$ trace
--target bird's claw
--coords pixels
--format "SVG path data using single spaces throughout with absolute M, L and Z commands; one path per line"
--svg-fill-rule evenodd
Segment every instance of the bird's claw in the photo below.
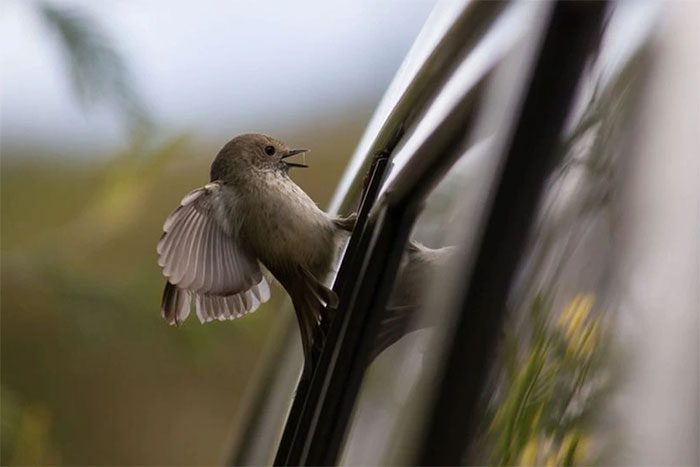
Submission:
M 357 219 L 357 213 L 353 213 L 345 217 L 337 217 L 333 219 L 334 224 L 339 228 L 346 231 L 350 232 L 354 229 Z

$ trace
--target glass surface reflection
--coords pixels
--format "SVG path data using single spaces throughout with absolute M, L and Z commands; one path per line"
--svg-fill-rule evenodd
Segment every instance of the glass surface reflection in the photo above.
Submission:
M 487 394 L 483 395 L 486 410 L 481 425 L 481 436 L 465 459 L 467 463 L 507 465 L 572 465 L 604 462 L 613 434 L 600 423 L 620 375 L 621 355 L 614 338 L 620 291 L 613 279 L 619 245 L 620 189 L 624 185 L 625 137 L 630 128 L 630 118 L 644 68 L 643 34 L 636 41 L 617 27 L 621 16 L 630 21 L 631 7 L 624 5 L 614 11 L 599 51 L 580 86 L 568 131 L 563 135 L 560 147 L 562 162 L 554 169 L 540 204 L 537 220 L 514 288 L 509 297 L 511 312 Z
M 477 224 L 483 202 L 483 193 L 487 192 L 494 164 L 489 159 L 488 144 L 481 143 L 467 151 L 425 201 L 425 206 L 412 232 L 411 241 L 405 250 L 388 305 L 382 318 L 372 354 L 371 363 L 365 376 L 342 458 L 341 464 L 363 464 L 384 463 L 377 457 L 384 455 L 401 458 L 411 453 L 404 450 L 403 443 L 412 438 L 411 433 L 402 431 L 410 426 L 405 424 L 403 417 L 407 412 L 417 407 L 425 392 L 420 386 L 431 383 L 434 366 L 431 362 L 440 355 L 442 336 L 453 316 L 450 309 L 431 306 L 433 295 L 443 291 L 442 279 L 450 275 L 469 235 L 461 229 L 455 229 L 463 234 L 458 240 L 457 235 L 449 236 L 447 226 Z M 459 187 L 462 197 L 453 196 Z M 465 212 L 470 214 L 472 222 L 465 219 Z
M 445 336 L 452 331 L 457 309 L 448 302 L 457 283 L 453 278 L 468 274 L 471 255 L 499 166 L 498 149 L 505 137 L 530 65 L 544 4 L 522 2 L 505 11 L 500 21 L 495 24 L 484 43 L 500 44 L 498 57 L 483 84 L 483 95 L 473 127 L 455 151 L 460 157 L 425 200 L 404 254 L 373 350 L 372 360 L 365 374 L 342 450 L 340 464 L 363 465 L 412 463 L 415 455 L 416 440 L 424 424 L 426 403 L 434 392 L 439 361 L 444 357 Z M 468 66 L 468 56 L 461 66 Z

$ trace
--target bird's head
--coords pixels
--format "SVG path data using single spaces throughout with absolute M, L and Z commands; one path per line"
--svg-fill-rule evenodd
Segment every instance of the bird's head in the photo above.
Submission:
M 226 180 L 232 177 L 246 176 L 255 171 L 269 171 L 287 173 L 291 167 L 308 167 L 302 163 L 289 161 L 288 158 L 297 154 L 306 153 L 307 149 L 289 149 L 287 145 L 280 141 L 262 134 L 244 134 L 229 141 L 219 152 L 211 167 L 211 180 Z

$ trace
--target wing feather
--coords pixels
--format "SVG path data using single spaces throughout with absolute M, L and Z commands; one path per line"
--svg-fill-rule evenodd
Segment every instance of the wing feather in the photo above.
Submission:
M 196 247 L 196 243 L 199 239 L 199 232 L 204 224 L 202 215 L 194 211 L 192 219 L 186 230 L 182 232 L 183 240 L 179 245 L 179 249 L 174 253 L 182 259 L 176 263 L 175 271 L 170 278 L 173 283 L 178 285 L 182 288 L 188 289 L 192 289 L 192 273 L 196 273 L 196 265 L 194 260 L 197 252 Z
M 177 247 L 179 242 L 182 241 L 182 236 L 176 232 L 164 231 L 162 238 L 159 244 L 159 265 L 164 268 L 171 261 L 173 252 Z M 189 217 L 193 213 L 187 211 L 178 216 L 180 222 L 178 225 L 178 230 L 181 230 L 189 221 Z M 164 273 L 171 274 L 170 268 L 168 265 L 168 269 L 164 270 Z
M 189 315 L 190 295 L 194 298 L 195 311 L 200 321 L 232 319 L 254 310 L 270 296 L 269 286 L 262 275 L 259 264 L 255 256 L 242 245 L 238 237 L 236 225 L 228 225 L 228 219 L 219 219 L 221 213 L 229 212 L 229 206 L 222 193 L 225 188 L 215 181 L 184 196 L 180 205 L 166 220 L 163 228 L 164 232 L 157 246 L 158 262 L 168 280 L 162 303 L 162 315 L 172 324 L 178 324 Z
M 263 303 L 269 299 L 269 286 L 266 280 L 263 278 L 260 283 L 245 292 L 224 296 L 200 294 L 194 294 L 195 309 L 196 314 L 201 323 L 206 323 L 215 320 L 221 321 L 234 319 L 254 311 Z

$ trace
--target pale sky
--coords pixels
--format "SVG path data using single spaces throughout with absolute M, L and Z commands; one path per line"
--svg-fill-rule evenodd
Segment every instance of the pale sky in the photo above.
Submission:
M 199 136 L 227 134 L 244 129 L 281 126 L 341 114 L 360 105 L 375 106 L 429 14 L 435 0 L 327 1 L 320 0 L 296 2 L 126 0 L 82 1 L 52 1 L 59 5 L 76 5 L 94 15 L 127 58 L 138 85 L 158 124 L 172 131 L 188 130 Z M 0 117 L 1 141 L 4 148 L 59 144 L 85 150 L 118 148 L 125 137 L 117 118 L 106 108 L 81 109 L 72 95 L 57 44 L 35 10 L 35 3 L 28 0 L 4 0 L 0 7 Z

